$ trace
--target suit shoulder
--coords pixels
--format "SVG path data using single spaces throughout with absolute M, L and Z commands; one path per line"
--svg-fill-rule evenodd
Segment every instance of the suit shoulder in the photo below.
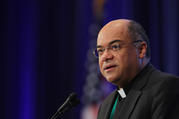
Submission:
M 114 91 L 107 96 L 104 100 L 100 106 L 98 111 L 98 115 L 97 119 L 103 119 L 104 117 L 108 117 L 109 115 L 109 109 L 110 111 L 113 104 L 113 102 L 115 98 L 116 94 L 116 90 Z
M 162 72 L 158 70 L 156 70 L 152 72 L 148 80 L 148 81 L 147 85 L 145 89 L 155 90 L 156 93 L 158 93 L 158 91 L 173 91 L 177 89 L 179 89 L 179 77 L 176 76 L 168 73 Z
M 178 83 L 179 81 L 179 77 L 168 73 L 162 72 L 160 70 L 156 70 L 152 72 L 149 78 L 149 82 L 154 83 L 167 83 L 174 82 Z
M 103 101 L 102 103 L 105 104 L 107 103 L 107 105 L 110 101 L 111 103 L 114 98 L 116 94 L 117 90 L 115 90 L 109 94 Z

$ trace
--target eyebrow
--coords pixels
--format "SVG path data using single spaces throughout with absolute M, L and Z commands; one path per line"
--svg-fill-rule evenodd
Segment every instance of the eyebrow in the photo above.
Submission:
M 108 43 L 110 44 L 107 45 L 112 45 L 114 43 L 119 42 L 123 42 L 120 40 L 114 40 Z M 101 48 L 102 46 L 101 45 L 97 45 L 97 48 Z

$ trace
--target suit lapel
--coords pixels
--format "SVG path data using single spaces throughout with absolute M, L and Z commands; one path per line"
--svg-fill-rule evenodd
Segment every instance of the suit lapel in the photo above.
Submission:
M 116 90 L 110 95 L 112 96 L 108 96 L 111 98 L 107 99 L 107 100 L 104 105 L 105 105 L 105 109 L 104 110 L 102 118 L 103 117 L 102 119 L 109 119 L 113 105 L 117 95 L 117 90 Z
M 123 105 L 121 108 L 120 113 L 119 111 L 119 116 L 117 117 L 120 117 L 122 119 L 129 119 L 130 116 L 137 103 L 137 102 L 142 94 L 142 90 L 145 86 L 147 84 L 149 75 L 154 71 L 154 69 L 150 63 L 143 71 L 138 74 L 140 75 L 137 75 L 132 83 L 132 86 L 129 92 L 128 93 Z
M 114 118 L 118 119 L 117 118 L 119 117 L 121 119 L 129 119 L 131 114 L 137 103 L 137 102 L 141 96 L 142 94 L 142 90 L 145 86 L 147 84 L 149 75 L 154 71 L 153 65 L 149 64 L 148 65 L 143 71 L 139 73 L 140 74 L 136 76 L 131 84 L 131 86 L 130 90 L 127 95 L 126 99 L 124 100 L 124 104 L 123 104 L 119 113 Z M 111 110 L 113 106 L 115 99 L 115 98 L 117 91 L 114 91 L 104 103 L 104 107 L 102 107 L 103 110 L 101 112 L 100 119 L 109 119 L 111 112 Z
M 140 97 L 141 93 L 140 91 L 132 90 L 128 93 L 128 95 L 125 100 L 123 105 L 119 113 L 117 114 L 119 114 L 118 117 L 122 119 L 128 119 L 137 102 Z

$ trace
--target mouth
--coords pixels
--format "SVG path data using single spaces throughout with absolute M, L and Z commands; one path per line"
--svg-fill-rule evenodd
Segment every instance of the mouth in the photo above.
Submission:
M 106 66 L 104 69 L 105 71 L 109 71 L 116 67 L 118 65 L 108 65 L 110 66 Z

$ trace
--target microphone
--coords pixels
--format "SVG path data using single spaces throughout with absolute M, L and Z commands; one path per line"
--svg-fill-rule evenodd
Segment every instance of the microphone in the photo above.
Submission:
M 59 107 L 57 111 L 51 118 L 51 119 L 55 119 L 65 113 L 65 112 L 73 107 L 77 106 L 80 102 L 81 101 L 77 98 L 77 94 L 75 93 L 71 93 L 63 104 Z

